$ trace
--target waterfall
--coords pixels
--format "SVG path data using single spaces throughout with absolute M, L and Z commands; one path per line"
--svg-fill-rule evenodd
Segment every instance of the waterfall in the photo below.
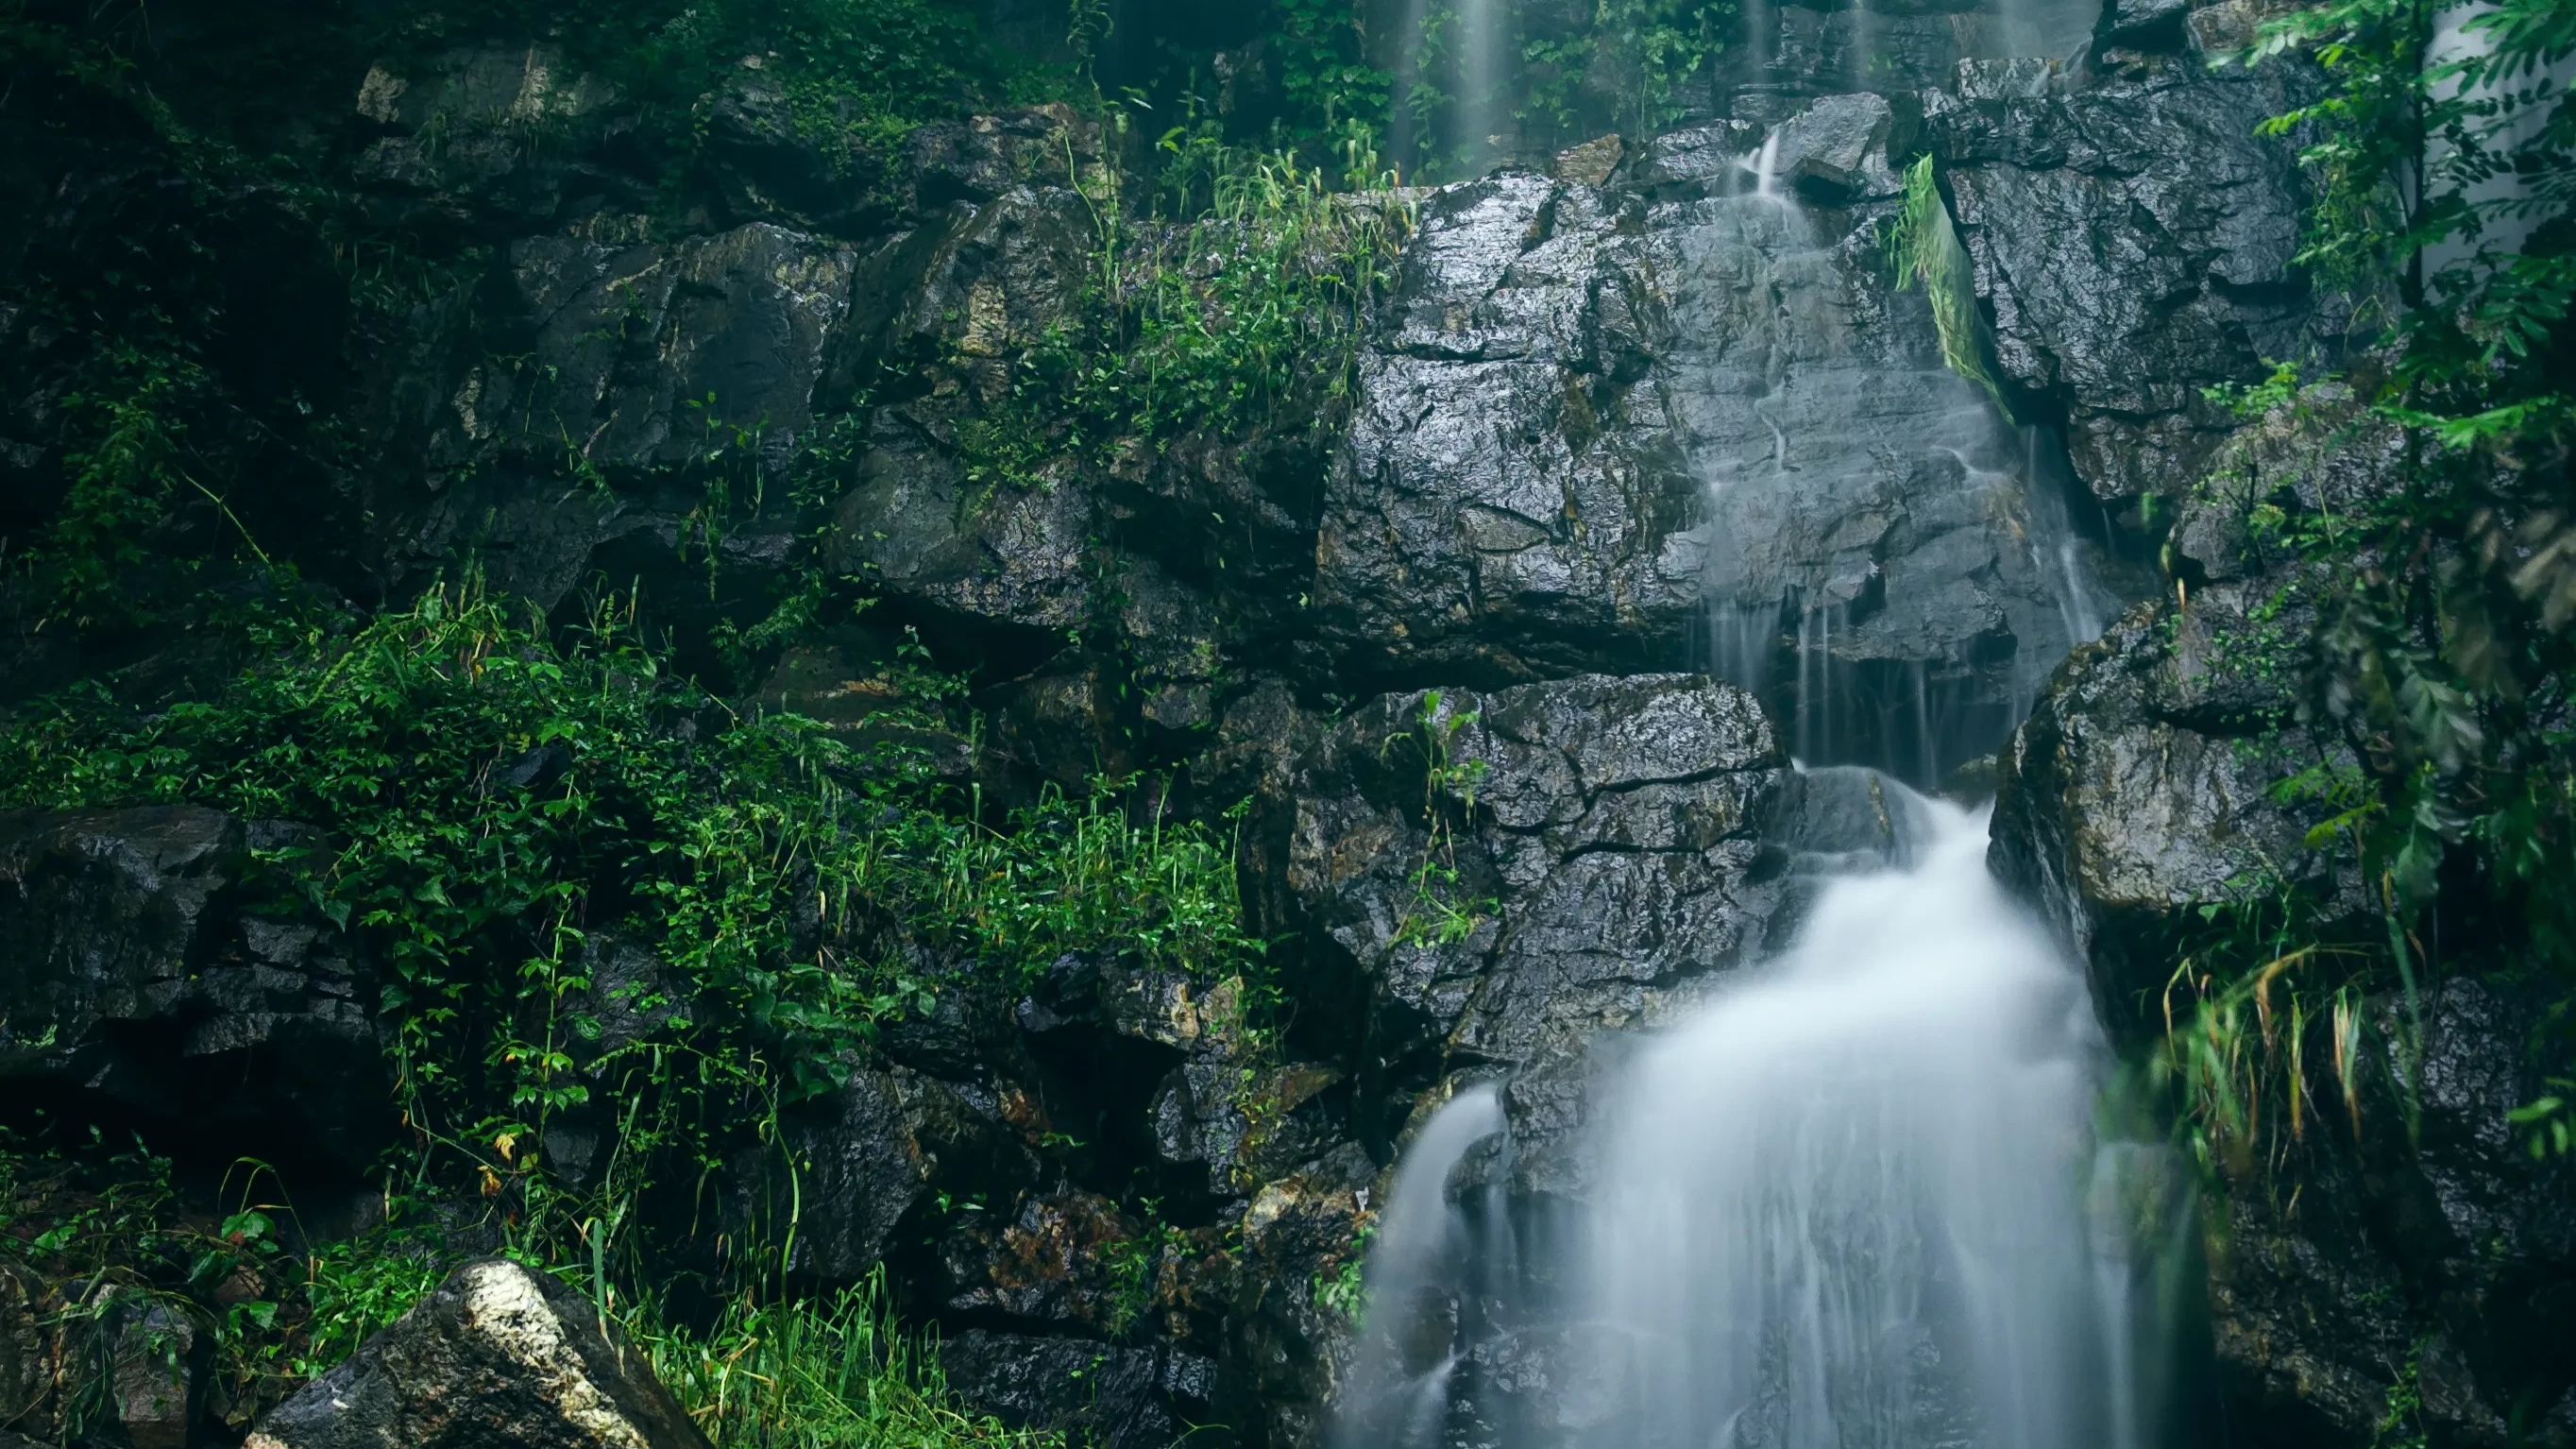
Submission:
M 1917 293 L 1892 291 L 1852 254 L 1871 239 L 1783 183 L 1785 122 L 1739 161 L 1735 187 L 1677 208 L 1676 247 L 1682 269 L 1672 394 L 1707 494 L 1701 594 L 1707 605 L 1709 670 L 1763 697 L 1802 762 L 1867 764 L 1924 787 L 2000 747 L 2058 662 L 2117 613 L 2068 505 L 2080 488 L 2053 433 L 2007 420 L 1985 388 L 1950 371 L 1932 313 Z
M 1892 785 L 1913 863 L 1828 882 L 1792 951 L 1648 1048 L 1604 1107 L 1612 1128 L 1595 1209 L 1589 1299 L 1615 1401 L 1630 1405 L 1595 1437 L 1623 1444 L 1849 1449 L 1971 1442 L 1999 1449 L 2071 1449 L 2112 1441 L 2090 1386 L 2102 1381 L 2082 1183 L 2098 1040 L 2078 973 L 1987 876 L 1983 819 Z
M 1459 155 L 1470 159 L 1474 171 L 1508 158 L 1508 147 L 1496 144 L 1507 112 L 1508 50 L 1511 38 L 1507 0 L 1461 0 L 1458 11 L 1460 92 L 1456 114 L 1460 138 Z
M 1985 815 L 1920 795 L 1870 771 L 1814 771 L 1792 858 L 1819 881 L 1795 942 L 1640 1044 L 1595 1090 L 1592 1185 L 1552 1264 L 1525 1274 L 1480 1262 L 1507 1216 L 1498 1200 L 1471 1214 L 1455 1177 L 1476 1143 L 1505 1131 L 1504 1111 L 1488 1089 L 1462 1094 L 1422 1130 L 1401 1168 L 1370 1271 L 1369 1321 L 1341 1412 L 1342 1445 L 1419 1449 L 1446 1442 L 1664 1449 L 2145 1449 L 2159 1442 L 2165 1361 L 2152 1263 L 2179 1240 L 2174 1173 L 2161 1146 L 2093 1142 L 2092 1111 L 2105 1051 L 2078 970 L 1987 872 Z M 1475 1317 L 1521 1282 L 1559 1283 L 1549 1294 L 1523 1290 L 1525 1320 L 1555 1319 L 1566 1344 L 1555 1420 L 1545 1433 L 1497 1433 L 1454 1377 L 1498 1341 Z
M 1365 1276 L 1368 1305 L 1334 1449 L 1426 1449 L 1441 1442 L 1451 1381 L 1464 1343 L 1474 1336 L 1456 1321 L 1462 1296 L 1471 1302 L 1494 1275 L 1508 1271 L 1509 1253 L 1492 1251 L 1475 1221 L 1450 1199 L 1451 1180 L 1472 1149 L 1503 1131 L 1505 1120 L 1497 1089 L 1489 1084 L 1464 1088 L 1423 1124 L 1401 1162 L 1369 1252 Z M 1504 1217 L 1497 1199 L 1486 1220 L 1499 1224 Z M 1487 1194 L 1499 1199 L 1498 1183 Z

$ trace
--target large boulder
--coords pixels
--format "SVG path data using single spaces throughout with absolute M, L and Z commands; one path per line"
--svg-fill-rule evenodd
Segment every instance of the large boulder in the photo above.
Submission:
M 313 1158 L 351 1175 L 370 1162 L 389 1132 L 389 1082 L 372 1013 L 373 985 L 338 929 L 275 903 L 283 894 L 262 877 L 255 851 L 301 843 L 298 828 L 184 805 L 119 809 L 0 812 L 0 1080 L 20 1102 L 74 1099 L 81 1114 L 154 1127 L 182 1127 L 192 1151 L 223 1157 L 248 1151 L 271 1161 Z
M 1662 306 L 1642 236 L 1621 224 L 1618 200 L 1590 188 L 1513 176 L 1443 189 L 1425 202 L 1377 336 L 1362 355 L 1353 420 L 1324 492 L 1309 626 L 1344 654 L 1359 677 L 1430 674 L 1504 681 L 1664 656 L 1686 636 L 1698 597 L 1698 558 L 1673 543 L 1691 524 L 1698 495 L 1650 377 Z
M 2364 904 L 2333 842 L 2311 845 L 2307 834 L 2333 811 L 2322 799 L 2286 806 L 2273 797 L 2273 786 L 2306 762 L 2250 728 L 2221 729 L 2179 707 L 2184 670 L 2166 650 L 2168 605 L 2148 605 L 2123 618 L 2100 641 L 2081 650 L 2017 734 L 2007 752 L 1991 850 L 1998 874 L 2040 904 L 2088 964 L 2095 999 L 2115 1030 L 2142 1030 L 2162 1020 L 2162 1000 L 2183 934 L 2198 923 L 2198 906 L 2290 889 L 2305 892 L 2331 925 L 2350 921 Z
M 1412 1074 L 1418 1087 L 1449 1063 L 1521 1063 L 1650 1016 L 1673 987 L 1759 950 L 1768 896 L 1755 874 L 1763 829 L 1787 769 L 1758 704 L 1744 692 L 1697 675 L 1589 676 L 1480 694 L 1460 691 L 1387 695 L 1353 712 L 1300 764 L 1286 875 L 1316 947 L 1354 973 L 1365 1069 Z
M 598 1310 L 563 1285 L 512 1261 L 494 1257 L 462 1266 L 425 1299 L 259 1423 L 246 1449 L 707 1449 L 707 1440 L 653 1375 L 640 1349 L 622 1340 Z

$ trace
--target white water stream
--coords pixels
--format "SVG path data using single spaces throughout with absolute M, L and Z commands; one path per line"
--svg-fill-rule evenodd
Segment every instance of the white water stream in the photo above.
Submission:
M 1642 1449 L 2140 1449 L 2155 1442 L 2162 1346 L 2141 1333 L 2136 1202 L 2165 1181 L 2155 1147 L 2094 1143 L 2091 1119 L 2103 1049 L 2079 972 L 1987 873 L 1985 816 L 1846 769 L 1830 784 L 1861 785 L 1893 848 L 1810 855 L 1808 868 L 1844 872 L 1822 882 L 1794 945 L 1643 1045 L 1596 1095 L 1597 1169 L 1578 1223 L 1544 1278 L 1563 1284 L 1531 1318 L 1555 1318 L 1564 1357 L 1549 1441 Z M 1371 1264 L 1367 1329 L 1345 1394 L 1341 1445 L 1429 1449 L 1490 1418 L 1458 1379 L 1511 1276 L 1499 1185 L 1461 1195 L 1453 1180 L 1502 1181 L 1460 1168 L 1507 1126 L 1495 1091 L 1465 1090 L 1419 1132 L 1400 1170 Z

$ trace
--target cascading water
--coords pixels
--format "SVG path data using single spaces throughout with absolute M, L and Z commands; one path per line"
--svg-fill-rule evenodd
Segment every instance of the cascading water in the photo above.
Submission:
M 1702 593 L 1708 604 L 1710 671 L 1766 698 L 1800 760 L 1867 763 L 1923 786 L 1999 746 L 2065 652 L 2101 632 L 2107 603 L 2066 503 L 2075 486 L 2053 437 L 2010 423 L 1982 387 L 1947 370 L 1931 311 L 1916 294 L 1890 292 L 1869 232 L 1854 232 L 1846 212 L 1816 210 L 1782 186 L 1784 124 L 1743 159 L 1735 190 L 1677 206 L 1671 227 L 1684 280 L 1674 312 L 1682 335 L 1671 395 L 1708 494 Z
M 2102 1341 L 2082 1185 L 2098 1040 L 2079 975 L 1987 876 L 1982 818 L 1886 784 L 1912 864 L 1833 880 L 1820 893 L 1794 949 L 1644 1050 L 1604 1107 L 1612 1131 L 1594 1204 L 1588 1303 L 1611 1402 L 1626 1406 L 1590 1435 L 1594 1443 L 1849 1449 L 1972 1443 L 2002 1449 L 2067 1449 L 2115 1442 L 2106 1362 L 2136 1357 Z
M 2172 1307 L 2190 1212 L 2165 1150 L 2093 1138 L 2104 1051 L 2080 971 L 1986 873 L 1984 815 L 1909 790 L 2001 745 L 2066 651 L 2099 633 L 2111 604 L 2068 512 L 2076 490 L 2053 437 L 2012 423 L 1983 386 L 1950 372 L 1931 309 L 1889 289 L 1877 233 L 1855 229 L 1849 188 L 1884 211 L 1902 189 L 1883 154 L 1827 175 L 1821 210 L 1811 154 L 1787 155 L 1784 122 L 1716 186 L 1656 207 L 1653 227 L 1672 244 L 1670 415 L 1708 491 L 1699 556 L 1713 672 L 1760 694 L 1798 759 L 1876 764 L 1802 769 L 1774 845 L 1796 862 L 1798 927 L 1789 948 L 1677 1009 L 1593 1084 L 1579 1192 L 1540 1128 L 1524 1163 L 1550 1186 L 1515 1193 L 1513 1125 L 1496 1084 L 1464 1086 L 1415 1133 L 1379 1223 L 1364 1324 L 1337 1407 L 1335 1449 L 2156 1449 L 2172 1371 Z M 1882 20 L 1856 4 L 1847 23 L 1864 37 Z
M 1984 814 L 1919 795 L 1870 771 L 1813 771 L 1799 861 L 1821 879 L 1794 945 L 1645 1041 L 1599 1089 L 1593 1183 L 1547 1274 L 1515 1273 L 1499 1173 L 1460 1171 L 1507 1123 L 1492 1087 L 1467 1088 L 1424 1127 L 1403 1163 L 1371 1261 L 1368 1322 L 1338 1420 L 1343 1449 L 1427 1449 L 1464 1438 L 1526 1449 L 1557 1444 L 1665 1449 L 2145 1449 L 2158 1442 L 2165 1362 L 2151 1274 L 2161 1242 L 2139 1242 L 2141 1220 L 2181 1223 L 2159 1147 L 2091 1140 L 2102 1047 L 2079 972 L 1986 872 Z M 1547 1428 L 1507 1432 L 1455 1382 L 1464 1361 L 1526 1358 L 1506 1340 L 1552 1318 L 1563 1345 Z
M 1450 1201 L 1451 1178 L 1471 1150 L 1504 1130 L 1506 1120 L 1495 1086 L 1467 1086 L 1447 1103 L 1419 1130 L 1398 1171 L 1366 1263 L 1369 1303 L 1363 1340 L 1344 1399 L 1334 1449 L 1436 1445 L 1442 1438 L 1452 1376 L 1465 1345 L 1476 1337 L 1472 1326 L 1458 1322 L 1462 1309 L 1490 1296 L 1496 1278 L 1508 1275 L 1511 1257 L 1483 1230 L 1489 1223 L 1499 1235 L 1508 1216 L 1497 1201 L 1473 1218 Z
M 1456 118 L 1463 153 L 1477 170 L 1499 158 L 1501 151 L 1496 135 L 1510 110 L 1508 56 L 1510 39 L 1507 0 L 1460 0 L 1458 11 L 1460 93 Z

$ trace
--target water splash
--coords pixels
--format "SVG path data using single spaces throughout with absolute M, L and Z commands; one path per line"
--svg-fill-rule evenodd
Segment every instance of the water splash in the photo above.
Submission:
M 1983 819 L 1888 785 L 1913 833 L 1913 866 L 1836 879 L 1824 888 L 1793 951 L 1645 1051 L 1603 1113 L 1612 1123 L 1591 1247 L 1592 1319 L 1603 1328 L 1603 1372 L 1630 1410 L 1595 1434 L 1595 1442 L 1833 1449 L 1971 1441 L 2001 1449 L 2067 1449 L 2104 1442 L 2103 1354 L 2092 1327 L 2092 1255 L 2080 1200 L 2097 1039 L 2078 975 L 1986 875 Z
M 1592 1185 L 1553 1261 L 1519 1277 L 1510 1258 L 1501 1173 L 1460 1171 L 1508 1123 L 1492 1089 L 1464 1091 L 1425 1126 L 1402 1164 L 1369 1272 L 1373 1298 L 1334 1441 L 1344 1449 L 1583 1445 L 1593 1449 L 2148 1449 L 2165 1442 L 2173 1302 L 2190 1216 L 2181 1172 L 2161 1145 L 2093 1141 L 2091 1117 L 2104 1051 L 2079 972 L 1985 870 L 1986 818 L 1860 769 L 1805 773 L 1787 837 L 1793 868 L 1819 881 L 1794 944 L 1637 1048 L 1595 1095 Z M 1480 1402 L 1472 1366 L 1526 1352 L 1542 1319 L 1569 1345 L 1553 1368 L 1520 1376 L 1552 1385 L 1553 1413 L 1514 1419 Z
M 1755 178 L 1754 196 L 1766 202 L 1784 203 L 1785 199 L 1779 191 L 1778 160 L 1780 141 L 1778 129 L 1774 128 L 1755 151 L 1738 164 Z

